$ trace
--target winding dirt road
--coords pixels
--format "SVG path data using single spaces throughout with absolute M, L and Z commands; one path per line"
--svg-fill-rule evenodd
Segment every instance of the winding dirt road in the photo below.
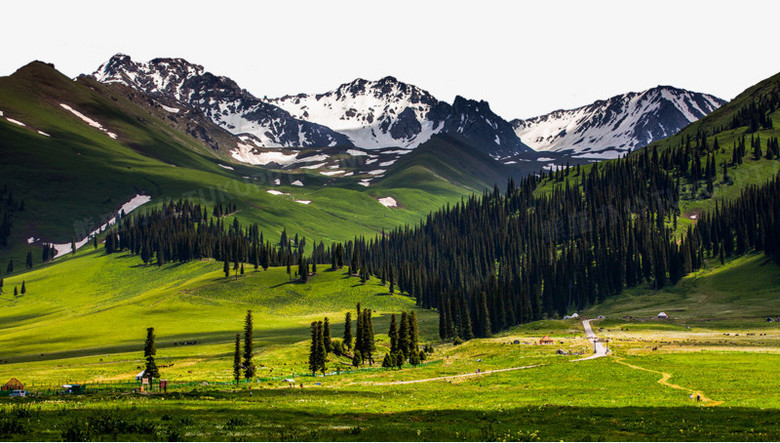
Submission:
M 573 360 L 571 361 L 580 361 L 589 360 L 606 356 L 609 352 L 609 351 L 604 343 L 598 341 L 598 337 L 593 330 L 590 324 L 590 320 L 585 320 L 581 321 L 585 330 L 586 335 L 588 339 L 594 346 L 594 354 L 590 356 L 584 358 Z

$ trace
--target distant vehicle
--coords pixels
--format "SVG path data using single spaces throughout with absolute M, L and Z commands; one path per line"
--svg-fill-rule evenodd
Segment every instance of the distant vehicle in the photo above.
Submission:
M 9 397 L 26 397 L 26 391 L 24 390 L 13 390 L 9 395 Z

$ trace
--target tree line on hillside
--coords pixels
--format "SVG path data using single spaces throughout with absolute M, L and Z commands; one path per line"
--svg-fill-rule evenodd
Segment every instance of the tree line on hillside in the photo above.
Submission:
M 224 218 L 210 216 L 207 209 L 200 205 L 186 200 L 164 204 L 161 209 L 155 209 L 142 213 L 124 217 L 120 220 L 118 228 L 108 233 L 105 239 L 105 251 L 109 254 L 126 251 L 141 258 L 144 263 L 156 263 L 159 267 L 169 262 L 186 262 L 198 259 L 210 258 L 231 263 L 238 269 L 239 264 L 248 263 L 252 264 L 256 270 L 260 267 L 266 269 L 271 266 L 284 266 L 299 262 L 305 241 L 276 245 L 265 239 L 257 224 L 244 228 L 235 217 L 231 223 L 225 223 Z M 323 243 L 314 247 L 314 253 L 325 256 Z M 220 213 L 225 210 L 215 211 L 211 213 Z
M 498 189 L 433 213 L 415 228 L 403 227 L 367 242 L 357 240 L 353 260 L 364 264 L 375 275 L 395 275 L 399 289 L 415 296 L 421 306 L 440 311 L 440 337 L 483 337 L 510 326 L 579 309 L 646 282 L 658 289 L 677 282 L 688 273 L 701 267 L 705 254 L 712 256 L 716 242 L 726 256 L 756 250 L 776 255 L 777 205 L 772 200 L 774 184 L 748 189 L 740 199 L 708 216 L 702 225 L 677 237 L 672 235 L 679 212 L 679 180 L 681 175 L 712 177 L 715 171 L 713 156 L 703 137 L 700 142 L 681 148 L 693 154 L 684 168 L 674 161 L 680 150 L 646 150 L 606 164 L 597 164 L 574 185 L 569 184 L 569 169 L 524 179 L 516 188 L 511 181 L 504 196 Z M 539 184 L 546 181 L 564 181 L 564 185 L 538 196 L 533 193 Z M 702 172 L 688 169 L 700 158 L 709 159 Z M 740 242 L 741 248 L 728 248 L 731 241 Z
M 736 129 L 742 127 L 747 127 L 747 131 L 752 133 L 762 129 L 773 129 L 773 123 L 771 115 L 777 109 L 780 102 L 780 89 L 776 86 L 771 91 L 765 92 L 760 96 L 756 97 L 747 104 L 743 106 L 734 113 L 730 122 L 729 129 Z

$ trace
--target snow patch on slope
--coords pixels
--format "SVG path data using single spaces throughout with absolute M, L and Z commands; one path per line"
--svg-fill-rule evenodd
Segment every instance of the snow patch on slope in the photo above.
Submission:
M 397 201 L 392 197 L 386 197 L 380 198 L 379 197 L 378 202 L 386 207 L 390 208 L 397 207 Z
M 90 126 L 95 128 L 103 132 L 113 139 L 117 138 L 116 134 L 105 129 L 101 124 L 78 111 L 74 109 L 70 106 L 66 104 L 60 103 L 61 107 L 69 111 L 86 123 Z
M 117 212 L 117 214 L 121 214 L 123 210 L 126 215 L 151 200 L 151 197 L 147 195 L 138 194 L 121 206 Z M 116 223 L 116 217 L 112 217 L 111 219 L 100 227 L 92 231 L 84 238 L 75 242 L 76 249 L 79 249 L 90 241 L 91 237 L 101 232 Z M 55 259 L 67 254 L 72 251 L 71 243 L 65 243 L 61 244 L 50 244 L 56 250 Z
M 273 162 L 282 165 L 288 165 L 294 162 L 298 154 L 286 154 L 276 151 L 268 151 L 259 149 L 244 143 L 238 143 L 236 149 L 230 152 L 232 157 L 239 161 L 253 165 L 266 165 Z

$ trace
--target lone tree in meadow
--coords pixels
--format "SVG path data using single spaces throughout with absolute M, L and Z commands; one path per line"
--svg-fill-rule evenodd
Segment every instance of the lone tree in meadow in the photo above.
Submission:
M 307 259 L 302 255 L 299 257 L 298 272 L 301 283 L 307 283 L 309 276 L 309 264 Z
M 156 350 L 154 328 L 152 327 L 147 328 L 147 335 L 144 347 L 144 356 L 146 360 L 146 367 L 144 373 L 145 377 L 159 378 L 159 371 L 155 361 Z
M 238 384 L 241 376 L 241 371 L 242 367 L 241 362 L 240 336 L 240 335 L 236 333 L 235 340 L 234 360 L 233 365 L 233 373 L 235 382 Z
M 343 341 L 344 345 L 349 349 L 351 348 L 352 342 L 351 314 L 350 312 L 347 312 L 345 318 Z
M 245 320 L 244 331 L 244 345 L 243 362 L 242 366 L 244 370 L 244 375 L 247 380 L 252 378 L 255 374 L 256 368 L 252 361 L 253 357 L 253 326 L 252 311 L 248 310 Z
M 27 290 L 26 289 L 26 283 L 24 280 L 21 287 L 21 293 L 22 295 L 26 294 Z

